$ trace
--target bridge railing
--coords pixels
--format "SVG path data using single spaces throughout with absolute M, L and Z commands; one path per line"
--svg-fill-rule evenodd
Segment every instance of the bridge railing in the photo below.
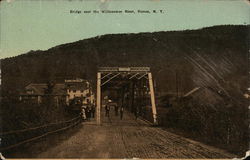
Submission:
M 70 128 L 80 123 L 81 122 L 81 118 L 82 117 L 78 116 L 74 118 L 66 121 L 57 122 L 55 123 L 51 123 L 39 126 L 26 129 L 19 130 L 0 133 L 1 141 L 0 151 L 4 151 L 18 146 L 24 144 L 38 139 L 46 136 L 50 134 L 62 131 Z

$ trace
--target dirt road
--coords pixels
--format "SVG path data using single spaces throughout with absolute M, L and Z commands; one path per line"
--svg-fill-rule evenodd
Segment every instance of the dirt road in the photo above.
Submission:
M 102 115 L 102 125 L 100 126 L 90 123 L 84 123 L 73 129 L 57 135 L 49 136 L 37 142 L 30 144 L 23 149 L 16 151 L 10 155 L 13 158 L 85 158 L 162 158 L 234 158 L 235 156 L 222 150 L 193 141 L 174 134 L 160 128 L 153 127 L 148 123 L 141 120 L 137 120 L 130 114 L 126 112 L 122 121 L 112 113 L 110 119 Z

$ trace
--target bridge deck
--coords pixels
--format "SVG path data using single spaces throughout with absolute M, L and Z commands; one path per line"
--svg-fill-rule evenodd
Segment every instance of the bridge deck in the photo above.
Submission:
M 17 151 L 10 156 L 13 158 L 30 158 L 28 157 L 37 158 L 134 158 L 132 157 L 141 158 L 233 158 L 234 156 L 219 149 L 196 142 L 174 134 L 159 128 L 153 127 L 148 123 L 141 120 L 135 120 L 134 116 L 126 112 L 124 114 L 124 119 L 122 120 L 115 116 L 112 109 L 111 111 L 111 118 L 104 117 L 104 111 L 102 111 L 102 125 L 98 126 L 90 123 L 86 124 L 82 124 L 70 130 L 57 135 L 52 135 L 32 144 L 30 144 L 24 148 Z

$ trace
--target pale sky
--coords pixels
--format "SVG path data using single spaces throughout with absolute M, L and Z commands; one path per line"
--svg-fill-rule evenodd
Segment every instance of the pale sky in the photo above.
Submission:
M 73 1 L 61 0 L 46 1 L 42 0 L 9 0 L 0 2 L 0 58 L 12 57 L 33 50 L 46 50 L 57 45 L 68 43 L 88 38 L 106 34 L 150 32 L 176 30 L 195 29 L 216 25 L 221 25 L 230 24 L 237 25 L 244 24 L 242 25 L 250 24 L 250 4 L 245 0 L 133 0 L 77 0 Z M 137 13 L 137 10 L 163 10 L 164 13 L 138 14 L 140 13 L 128 14 L 124 13 L 88 14 L 84 13 L 78 14 L 70 14 L 70 10 L 81 10 L 82 12 L 88 10 L 135 10 Z

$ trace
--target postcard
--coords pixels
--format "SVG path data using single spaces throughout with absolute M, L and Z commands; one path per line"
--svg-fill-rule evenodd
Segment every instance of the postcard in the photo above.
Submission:
M 1 67 L 0 92 L 1 104 L 0 151 L 1 159 L 22 159 L 26 158 L 59 159 L 73 158 L 80 159 L 214 159 L 230 159 L 237 158 L 242 159 L 250 155 L 249 122 L 249 100 L 250 96 L 249 75 L 250 27 L 250 0 L 139 0 L 135 1 L 127 0 L 58 0 L 49 1 L 36 0 L 2 0 L 0 4 L 0 49 Z

